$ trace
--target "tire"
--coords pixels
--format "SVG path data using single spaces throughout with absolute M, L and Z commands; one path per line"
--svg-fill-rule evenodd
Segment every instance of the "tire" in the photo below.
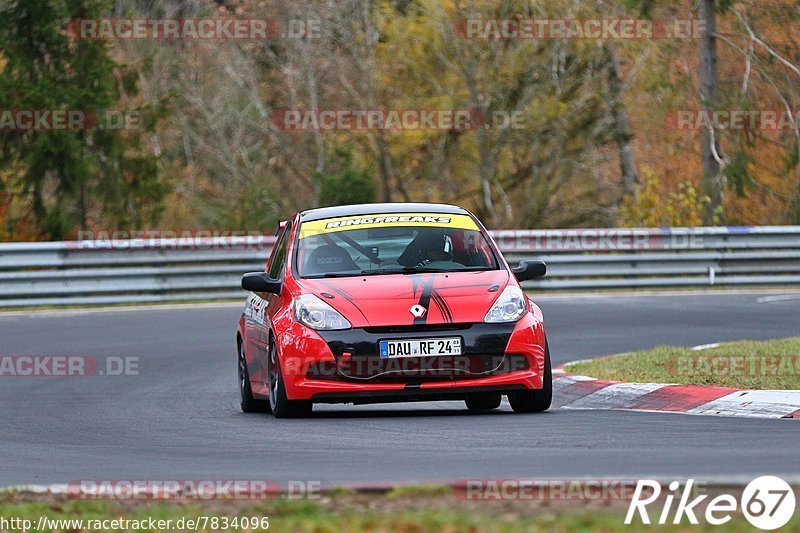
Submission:
M 502 399 L 500 394 L 486 393 L 478 394 L 468 397 L 465 401 L 468 410 L 473 411 L 486 411 L 495 409 L 499 407 Z
M 241 401 L 240 405 L 243 412 L 248 413 L 261 413 L 270 412 L 270 405 L 268 401 L 255 399 L 252 394 L 250 379 L 246 361 L 241 341 L 237 342 L 238 362 L 238 372 L 239 386 Z
M 545 338 L 545 364 L 542 389 L 535 389 L 516 392 L 508 394 L 509 402 L 514 412 L 519 413 L 526 413 L 543 412 L 550 408 L 552 401 L 552 373 L 549 346 Z
M 268 371 L 269 399 L 270 408 L 273 415 L 277 418 L 297 418 L 309 416 L 312 413 L 313 405 L 311 401 L 306 401 L 288 400 L 282 375 L 282 371 L 278 359 L 277 349 L 274 342 L 271 342 L 269 350 Z

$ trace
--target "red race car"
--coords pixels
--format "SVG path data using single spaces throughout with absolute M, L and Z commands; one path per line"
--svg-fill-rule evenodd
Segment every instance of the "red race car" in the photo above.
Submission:
M 542 261 L 526 261 L 511 270 L 483 225 L 467 210 L 453 205 L 398 203 L 342 206 L 302 211 L 280 225 L 278 238 L 264 272 L 245 274 L 241 287 L 251 292 L 237 328 L 238 368 L 242 411 L 272 413 L 278 418 L 309 415 L 314 403 L 372 403 L 464 399 L 469 410 L 497 409 L 506 394 L 514 412 L 540 412 L 550 408 L 552 393 L 551 364 L 541 311 L 524 293 L 518 282 L 543 276 L 547 269 Z

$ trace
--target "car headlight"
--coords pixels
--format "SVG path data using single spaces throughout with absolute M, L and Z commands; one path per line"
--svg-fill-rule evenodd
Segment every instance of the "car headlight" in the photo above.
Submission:
M 522 317 L 527 310 L 526 296 L 520 288 L 515 286 L 507 286 L 492 306 L 486 315 L 484 321 L 488 323 L 502 323 L 515 321 Z
M 337 311 L 332 307 L 314 295 L 306 294 L 296 298 L 294 304 L 294 313 L 297 321 L 315 330 L 339 330 L 348 329 L 352 327 L 350 323 Z

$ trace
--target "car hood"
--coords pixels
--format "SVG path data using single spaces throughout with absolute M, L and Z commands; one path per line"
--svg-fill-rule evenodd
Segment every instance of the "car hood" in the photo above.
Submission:
M 502 269 L 490 271 L 379 275 L 320 279 L 303 279 L 300 284 L 304 292 L 313 293 L 339 311 L 354 327 L 395 326 L 421 324 L 437 324 L 482 322 L 489 309 L 510 278 L 508 271 Z M 422 317 L 415 317 L 410 309 L 419 304 L 426 309 Z

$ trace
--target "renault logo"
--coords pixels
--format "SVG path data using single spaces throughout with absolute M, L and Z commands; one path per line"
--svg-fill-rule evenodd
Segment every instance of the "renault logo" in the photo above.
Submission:
M 426 311 L 425 307 L 422 306 L 418 304 L 416 304 L 410 308 L 410 312 L 414 317 L 419 318 L 425 315 Z

